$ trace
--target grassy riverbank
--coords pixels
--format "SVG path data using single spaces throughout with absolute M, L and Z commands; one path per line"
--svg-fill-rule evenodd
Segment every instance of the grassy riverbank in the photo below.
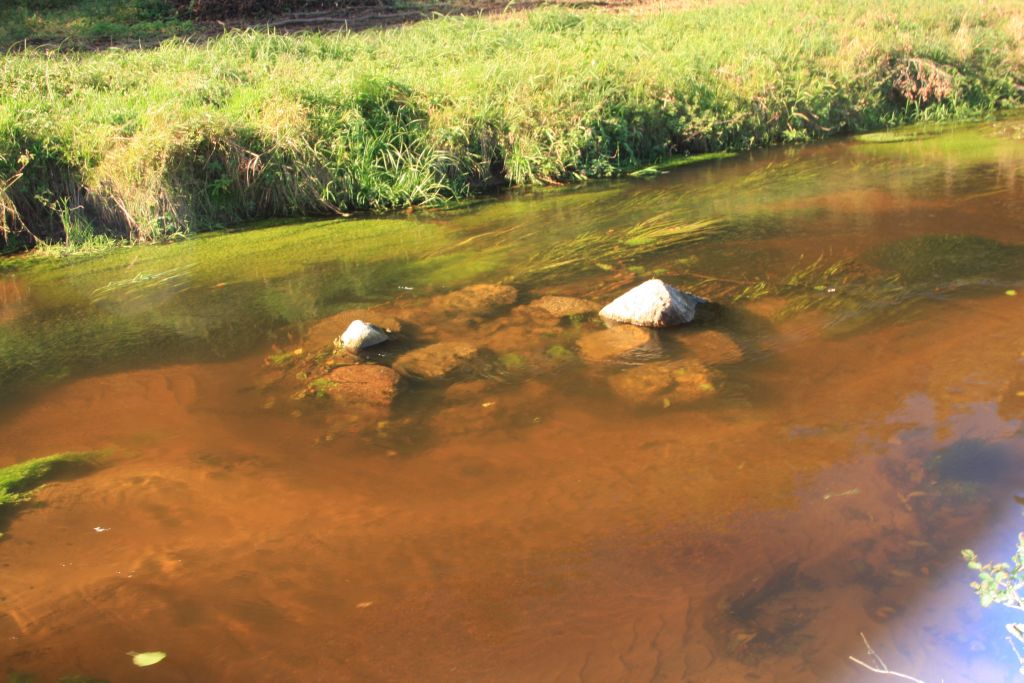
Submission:
M 1019 3 L 976 0 L 915 0 L 897 5 L 879 0 L 774 2 L 755 0 L 689 9 L 610 14 L 547 9 L 500 19 L 445 18 L 395 29 L 357 34 L 292 35 L 240 32 L 197 44 L 174 40 L 150 50 L 53 53 L 32 50 L 0 56 L 0 209 L 7 230 L 82 244 L 97 232 L 148 240 L 255 219 L 434 204 L 508 185 L 563 182 L 628 173 L 676 155 L 751 148 L 876 129 L 924 119 L 965 118 L 1021 103 L 1024 84 L 1024 9 Z

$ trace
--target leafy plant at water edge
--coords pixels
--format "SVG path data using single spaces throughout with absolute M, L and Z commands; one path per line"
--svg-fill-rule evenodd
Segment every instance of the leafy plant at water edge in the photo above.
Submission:
M 995 563 L 982 563 L 975 552 L 969 549 L 962 550 L 962 554 L 967 563 L 968 568 L 978 572 L 978 580 L 970 584 L 979 596 L 982 606 L 986 607 L 997 604 L 1013 609 L 1024 611 L 1024 597 L 1020 594 L 1024 586 L 1024 532 L 1018 536 L 1017 550 L 1009 562 Z M 1024 660 L 1017 648 L 1014 639 L 1024 643 L 1024 624 L 1010 623 L 1006 627 L 1011 637 L 1007 637 L 1021 665 L 1020 673 L 1024 674 Z
M 1024 597 L 1019 593 L 1024 587 L 1024 532 L 1018 536 L 1018 547 L 1010 562 L 982 564 L 974 551 L 965 548 L 962 554 L 969 568 L 978 572 L 978 580 L 970 585 L 979 596 L 982 606 L 987 607 L 993 604 L 998 604 L 1024 611 Z

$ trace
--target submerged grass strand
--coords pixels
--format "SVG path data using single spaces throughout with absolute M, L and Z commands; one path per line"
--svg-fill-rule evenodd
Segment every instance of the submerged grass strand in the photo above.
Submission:
M 578 272 L 599 268 L 606 271 L 608 262 L 629 263 L 646 256 L 669 250 L 680 245 L 713 237 L 723 226 L 722 222 L 710 219 L 686 223 L 674 218 L 672 214 L 656 216 L 628 229 L 622 235 L 615 232 L 587 232 L 547 247 L 542 251 L 535 254 L 521 267 L 511 279 L 520 283 L 535 283 L 549 277 L 564 278 L 567 273 Z
M 781 276 L 766 277 L 746 283 L 717 280 L 704 283 L 714 287 L 713 291 L 722 298 L 730 298 L 735 302 L 750 301 L 768 296 L 783 297 L 787 302 L 777 313 L 781 319 L 813 309 L 828 311 L 835 316 L 832 325 L 833 332 L 849 332 L 898 314 L 908 306 L 924 299 L 944 298 L 968 291 L 1005 292 L 1008 285 L 1016 285 L 1024 268 L 1024 248 L 979 237 L 962 235 L 926 235 L 902 240 L 876 248 L 861 259 L 827 260 L 824 255 Z
M 1010 1 L 914 0 L 896 5 L 878 0 L 779 3 L 755 0 L 689 9 L 609 13 L 546 9 L 503 18 L 443 18 L 394 29 L 353 34 L 287 35 L 245 30 L 200 43 L 171 39 L 155 49 L 77 53 L 29 49 L 0 56 L 0 179 L 17 179 L 0 184 L 0 231 L 95 246 L 98 235 L 149 241 L 254 219 L 432 205 L 509 185 L 537 185 L 652 171 L 681 158 L 881 129 L 908 122 L 962 119 L 1020 103 L 1024 81 L 1024 8 Z

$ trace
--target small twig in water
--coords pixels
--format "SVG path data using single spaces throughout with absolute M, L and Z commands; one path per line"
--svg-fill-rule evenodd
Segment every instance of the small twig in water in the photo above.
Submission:
M 1022 639 L 1022 629 L 1020 624 L 1007 624 L 1006 628 L 1013 636 L 1011 639 L 1008 635 L 1006 639 L 1009 643 L 1018 661 L 1019 667 L 1018 672 L 1024 674 L 1024 660 L 1013 639 Z
M 867 640 L 865 635 L 861 633 L 861 637 L 867 649 L 867 653 L 875 662 L 877 666 L 873 666 L 852 656 L 848 656 L 850 660 L 868 670 L 878 674 L 889 675 L 916 683 L 925 683 L 925 681 L 902 673 L 891 671 L 882 659 L 873 649 Z

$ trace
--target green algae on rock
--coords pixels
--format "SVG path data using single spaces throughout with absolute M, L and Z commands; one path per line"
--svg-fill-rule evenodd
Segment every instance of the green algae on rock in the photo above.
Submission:
M 82 471 L 92 466 L 100 454 L 96 452 L 67 452 L 33 459 L 0 468 L 0 523 L 4 522 L 16 506 L 30 501 L 34 490 L 53 478 Z

